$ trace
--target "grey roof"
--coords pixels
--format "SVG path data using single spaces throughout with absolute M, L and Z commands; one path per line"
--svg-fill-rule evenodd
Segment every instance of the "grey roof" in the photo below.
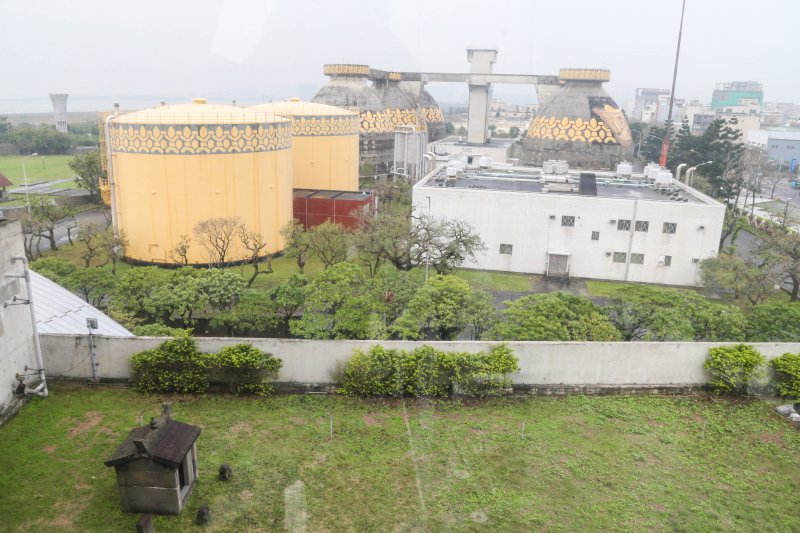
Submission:
M 174 467 L 179 465 L 201 433 L 200 428 L 164 417 L 154 427 L 149 425 L 134 428 L 104 464 L 110 467 L 136 460 L 143 457 L 152 459 L 163 464 Z M 141 441 L 144 451 L 138 449 L 134 441 Z
M 75 334 L 84 335 L 88 333 L 86 318 L 97 318 L 98 328 L 92 332 L 97 335 L 116 336 L 133 336 L 133 334 L 108 316 L 65 288 L 36 272 L 30 271 L 33 298 L 38 330 L 40 334 Z

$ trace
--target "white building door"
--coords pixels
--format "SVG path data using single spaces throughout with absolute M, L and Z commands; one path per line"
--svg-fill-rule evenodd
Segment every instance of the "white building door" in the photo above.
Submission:
M 547 276 L 567 276 L 568 272 L 568 261 L 569 255 L 563 254 L 549 253 Z

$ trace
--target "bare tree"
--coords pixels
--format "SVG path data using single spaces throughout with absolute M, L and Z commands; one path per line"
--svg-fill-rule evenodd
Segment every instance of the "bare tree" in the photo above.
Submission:
M 273 273 L 270 255 L 265 255 L 266 263 L 266 270 L 261 271 L 259 267 L 259 260 L 262 256 L 263 251 L 267 246 L 267 242 L 260 233 L 248 230 L 243 223 L 239 229 L 239 237 L 244 247 L 249 253 L 248 261 L 254 269 L 253 273 L 246 283 L 246 287 L 250 287 L 259 274 Z
M 51 250 L 58 250 L 55 234 L 55 230 L 58 223 L 67 218 L 74 215 L 73 209 L 65 204 L 63 200 L 57 199 L 53 200 L 48 197 L 38 197 L 33 202 L 31 206 L 33 218 L 37 220 L 41 236 L 48 239 Z
M 42 230 L 40 222 L 31 216 L 25 215 L 20 220 L 23 232 L 23 241 L 25 254 L 29 261 L 34 261 L 41 255 L 40 244 L 42 237 Z
M 106 254 L 106 260 L 103 266 L 110 261 L 112 264 L 112 274 L 116 276 L 116 267 L 117 263 L 125 254 L 129 245 L 129 241 L 123 229 L 116 234 L 110 226 L 102 232 L 98 236 L 100 243 Z
M 228 258 L 228 254 L 241 225 L 239 217 L 222 217 L 210 219 L 202 221 L 195 225 L 194 230 L 195 235 L 198 241 L 206 250 L 210 266 L 218 267 L 224 264 Z
M 309 230 L 309 248 L 322 262 L 326 269 L 335 264 L 346 260 L 348 252 L 350 236 L 344 228 L 340 225 L 329 221 L 324 222 L 324 223 L 314 227 Z
M 86 224 L 80 226 L 78 232 L 77 239 L 84 247 L 84 252 L 81 256 L 85 263 L 85 267 L 89 268 L 93 259 L 100 256 L 104 247 L 103 244 L 102 231 L 96 224 Z
M 188 253 L 191 245 L 191 240 L 188 235 L 182 234 L 178 242 L 169 252 L 169 256 L 172 261 L 180 265 L 189 265 Z

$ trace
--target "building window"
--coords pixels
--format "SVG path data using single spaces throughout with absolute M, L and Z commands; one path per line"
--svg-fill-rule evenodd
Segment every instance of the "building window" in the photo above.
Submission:
M 659 257 L 659 266 L 663 266 L 667 267 L 671 266 L 671 256 L 667 255 L 665 255 Z
M 648 232 L 649 230 L 649 221 L 636 221 L 635 226 L 635 231 L 644 232 Z
M 677 223 L 669 222 L 664 222 L 662 232 L 665 234 L 675 234 L 677 229 Z
M 592 231 L 591 234 L 591 240 L 596 241 L 600 240 L 599 239 L 599 231 Z
M 620 218 L 617 222 L 617 229 L 623 231 L 630 231 L 631 227 L 631 220 L 621 219 Z
M 501 243 L 499 247 L 499 253 L 501 254 L 512 255 L 513 248 L 513 244 L 503 244 Z
M 561 226 L 574 227 L 575 225 L 575 216 L 562 216 L 561 219 Z
M 618 263 L 625 263 L 627 254 L 624 252 L 614 252 L 613 255 L 613 262 Z
M 635 253 L 631 253 L 631 257 L 630 260 L 631 264 L 643 264 L 644 260 L 644 254 Z

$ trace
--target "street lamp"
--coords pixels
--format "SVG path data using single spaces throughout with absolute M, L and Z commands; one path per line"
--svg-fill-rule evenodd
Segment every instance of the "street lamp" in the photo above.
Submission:
M 634 155 L 639 158 L 640 154 L 640 147 L 648 138 L 652 137 L 656 139 L 661 140 L 661 138 L 653 134 L 648 134 L 645 138 L 642 131 L 636 131 L 634 133 L 639 133 L 639 141 L 634 144 Z
M 693 182 L 694 172 L 701 166 L 714 163 L 712 161 L 707 161 L 689 168 L 686 174 L 686 182 L 689 187 L 693 186 Z
M 26 169 L 26 160 L 31 157 L 38 156 L 38 153 L 33 153 L 23 158 L 22 162 L 23 170 L 23 176 L 25 188 L 26 203 L 29 217 L 31 214 L 31 207 L 29 199 L 28 184 Z

